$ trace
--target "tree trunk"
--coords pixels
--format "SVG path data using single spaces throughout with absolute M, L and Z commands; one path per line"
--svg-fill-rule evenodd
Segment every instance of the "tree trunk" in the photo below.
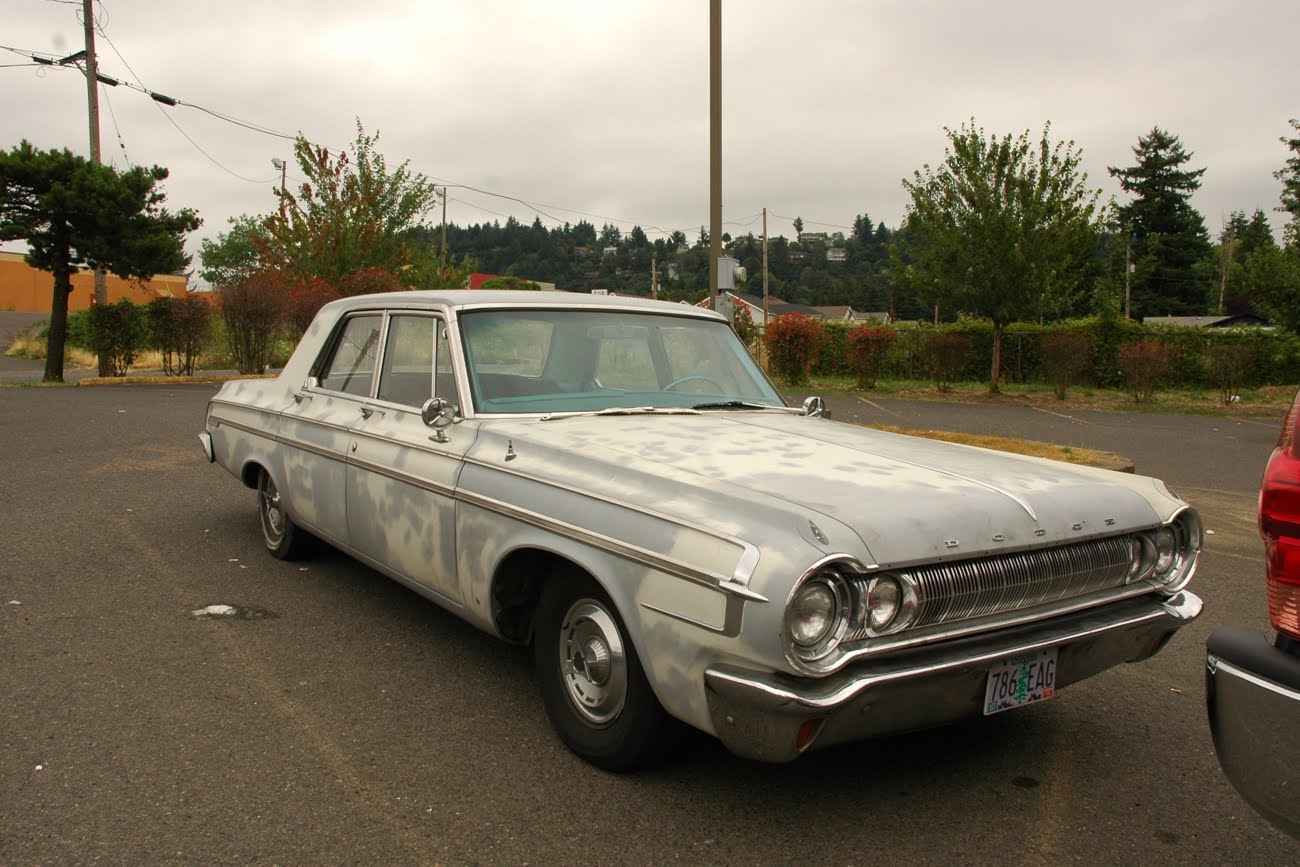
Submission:
M 68 298 L 71 291 L 70 272 L 67 266 L 55 268 L 53 272 L 54 282 L 51 316 L 47 340 L 47 354 L 43 382 L 63 383 L 64 355 L 67 329 L 68 311 Z
M 992 355 L 991 372 L 989 386 L 989 394 L 995 394 L 999 392 L 998 379 L 999 381 L 1002 339 L 1002 324 L 995 322 L 993 326 L 992 345 Z

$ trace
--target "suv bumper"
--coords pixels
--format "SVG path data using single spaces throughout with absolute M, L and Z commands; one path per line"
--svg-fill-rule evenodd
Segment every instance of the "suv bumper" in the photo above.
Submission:
M 1296 732 L 1300 721 L 1300 659 L 1270 644 L 1261 633 L 1240 627 L 1226 626 L 1214 631 L 1207 641 L 1206 696 L 1209 721 L 1215 748 L 1225 775 L 1248 803 L 1277 827 L 1300 840 L 1300 739 Z

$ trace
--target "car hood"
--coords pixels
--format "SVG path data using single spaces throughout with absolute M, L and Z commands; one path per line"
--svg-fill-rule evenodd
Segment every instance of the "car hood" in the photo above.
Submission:
M 504 436 L 521 456 L 532 448 L 566 454 L 564 461 L 521 462 L 544 474 L 543 467 L 566 466 L 569 477 L 555 482 L 584 485 L 607 497 L 651 496 L 670 505 L 677 518 L 722 529 L 733 528 L 738 515 L 726 513 L 779 501 L 795 516 L 800 534 L 826 550 L 846 550 L 845 540 L 833 538 L 846 527 L 866 546 L 871 560 L 882 566 L 957 558 L 1082 539 L 1156 525 L 1179 503 L 1155 480 L 885 432 L 836 422 L 777 413 L 721 412 L 700 415 L 656 414 L 557 418 L 549 421 L 485 423 L 478 446 Z M 683 485 L 701 490 L 700 497 L 683 496 Z

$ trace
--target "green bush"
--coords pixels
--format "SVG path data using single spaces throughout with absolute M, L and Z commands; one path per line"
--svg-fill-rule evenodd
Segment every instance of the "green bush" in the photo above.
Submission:
M 90 310 L 91 351 L 106 357 L 114 376 L 125 376 L 137 353 L 147 345 L 150 333 L 148 318 L 144 309 L 124 298 L 112 304 L 96 306 Z

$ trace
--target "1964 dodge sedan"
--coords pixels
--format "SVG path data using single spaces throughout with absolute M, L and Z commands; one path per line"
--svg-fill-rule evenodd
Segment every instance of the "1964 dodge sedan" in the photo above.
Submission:
M 860 428 L 821 417 L 819 400 L 789 409 L 720 315 L 682 305 L 561 293 L 413 292 L 350 298 L 323 308 L 278 379 L 228 382 L 211 401 L 202 438 L 209 457 L 257 492 L 262 533 L 273 556 L 294 557 L 314 535 L 496 636 L 532 646 L 543 703 L 559 736 L 577 755 L 608 769 L 632 769 L 666 756 L 681 721 L 713 734 L 738 755 L 780 763 L 814 748 L 997 712 L 1049 698 L 1060 688 L 1119 664 L 1151 657 L 1203 607 L 1185 587 L 1196 569 L 1203 534 L 1197 514 L 1157 480 L 996 453 Z

